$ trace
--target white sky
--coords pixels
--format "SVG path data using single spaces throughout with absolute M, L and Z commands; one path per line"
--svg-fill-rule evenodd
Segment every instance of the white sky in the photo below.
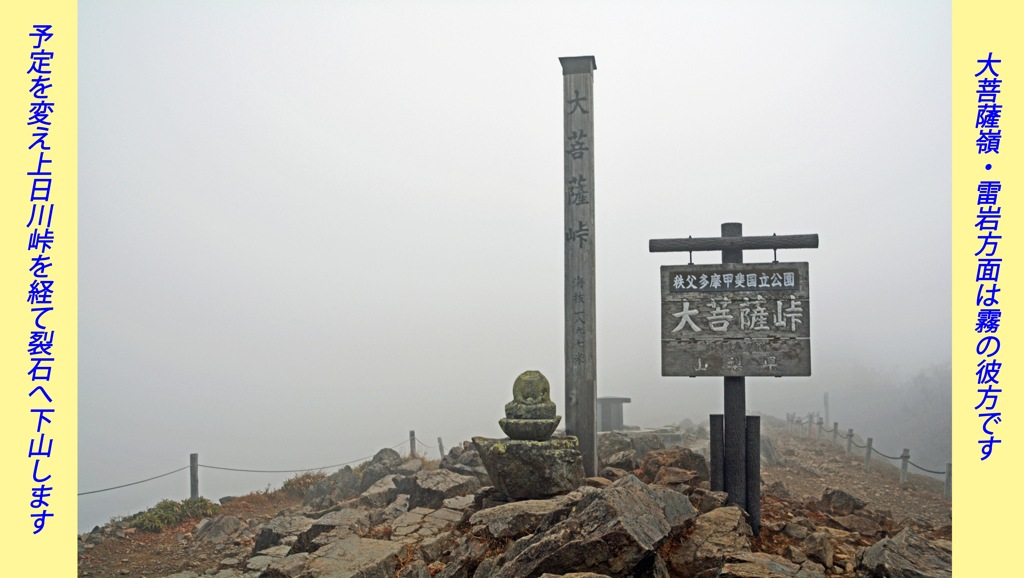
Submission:
M 865 374 L 900 383 L 921 369 L 950 359 L 950 5 L 944 2 L 516 3 L 424 2 L 83 2 L 79 5 L 80 231 L 80 492 L 131 482 L 185 466 L 194 451 L 202 464 L 251 469 L 308 468 L 356 459 L 406 439 L 410 429 L 430 445 L 501 434 L 497 425 L 517 374 L 537 368 L 551 380 L 553 399 L 563 414 L 562 82 L 558 56 L 595 55 L 595 114 L 598 394 L 631 397 L 626 423 L 660 425 L 721 410 L 721 378 L 665 378 L 660 375 L 658 267 L 688 262 L 687 254 L 649 254 L 648 239 L 718 236 L 722 222 L 742 222 L 747 235 L 819 233 L 820 249 L 779 251 L 779 260 L 810 262 L 813 377 L 748 380 L 748 411 L 818 410 L 822 392 L 857 387 Z M 80 530 L 188 493 L 188 474 L 183 472 L 147 484 L 80 498 Z M 279 484 L 286 476 L 202 470 L 201 493 L 212 499 Z M 771 261 L 771 252 L 746 252 L 746 262 Z M 719 262 L 719 253 L 694 254 L 697 263 Z

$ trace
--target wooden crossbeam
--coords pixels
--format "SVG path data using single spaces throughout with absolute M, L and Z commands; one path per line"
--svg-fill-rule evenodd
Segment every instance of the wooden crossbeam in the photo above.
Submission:
M 818 248 L 818 234 L 813 234 L 800 235 L 729 237 L 692 238 L 680 239 L 653 239 L 649 241 L 649 252 L 707 251 L 729 250 L 784 249 Z

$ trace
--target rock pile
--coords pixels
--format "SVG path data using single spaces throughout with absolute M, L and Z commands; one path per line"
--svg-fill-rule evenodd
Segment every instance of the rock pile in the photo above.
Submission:
M 700 455 L 681 448 L 649 450 L 633 471 L 605 466 L 599 484 L 593 477 L 564 492 L 543 499 L 511 500 L 494 487 L 482 486 L 479 478 L 448 469 L 422 470 L 422 462 L 395 460 L 390 450 L 381 450 L 359 476 L 345 467 L 309 490 L 303 504 L 283 511 L 265 523 L 220 517 L 202 521 L 191 531 L 196 540 L 233 540 L 248 533 L 255 537 L 252 551 L 226 558 L 204 572 L 217 578 L 321 578 L 349 576 L 392 578 L 551 578 L 555 576 L 626 578 L 792 578 L 950 576 L 951 543 L 940 537 L 944 529 L 901 527 L 859 497 L 837 489 L 827 489 L 819 499 L 792 500 L 780 483 L 764 501 L 762 535 L 753 536 L 744 510 L 726 504 L 726 494 L 708 490 L 706 464 Z M 448 455 L 456 465 L 472 446 L 467 442 Z M 199 578 L 198 573 L 184 572 L 167 578 Z

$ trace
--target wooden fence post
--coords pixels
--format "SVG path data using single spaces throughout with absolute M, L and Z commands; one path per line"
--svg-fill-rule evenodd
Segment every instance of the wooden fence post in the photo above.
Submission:
M 944 488 L 944 497 L 947 501 L 951 501 L 951 463 L 946 463 L 946 474 Z
M 195 500 L 199 498 L 198 479 L 198 453 L 190 454 L 190 499 Z
M 808 438 L 812 437 L 813 425 L 813 414 L 809 413 L 808 416 L 808 431 L 807 436 Z
M 442 459 L 445 455 L 444 449 L 441 436 L 437 438 L 439 453 Z
M 902 465 L 901 463 L 900 484 L 905 483 L 907 478 L 908 464 L 910 456 L 909 448 L 903 448 L 903 453 L 902 451 L 901 457 Z
M 416 457 L 416 441 L 415 434 L 414 430 L 410 430 L 409 434 L 410 456 L 414 458 Z
M 853 428 L 849 428 L 847 436 L 847 443 L 846 452 L 848 455 L 851 453 L 852 447 L 853 432 Z
M 822 430 L 823 420 L 820 416 L 818 419 L 817 428 L 817 441 L 820 441 Z
M 866 471 L 870 471 L 870 467 L 872 448 L 873 438 L 868 437 L 867 440 L 865 461 L 864 470 Z
M 832 442 L 834 446 L 838 445 L 838 422 L 834 422 L 833 431 L 833 438 Z

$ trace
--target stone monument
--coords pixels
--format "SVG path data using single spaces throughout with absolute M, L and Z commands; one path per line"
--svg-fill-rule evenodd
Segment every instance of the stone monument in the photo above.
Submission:
M 473 442 L 494 485 L 504 497 L 514 500 L 538 499 L 575 490 L 581 485 L 585 476 L 578 440 L 574 436 L 550 437 L 562 419 L 556 415 L 556 407 L 550 398 L 550 383 L 539 371 L 526 371 L 517 378 L 513 386 L 514 399 L 505 406 L 506 417 L 498 421 L 499 425 L 509 437 L 504 439 L 473 437 Z

